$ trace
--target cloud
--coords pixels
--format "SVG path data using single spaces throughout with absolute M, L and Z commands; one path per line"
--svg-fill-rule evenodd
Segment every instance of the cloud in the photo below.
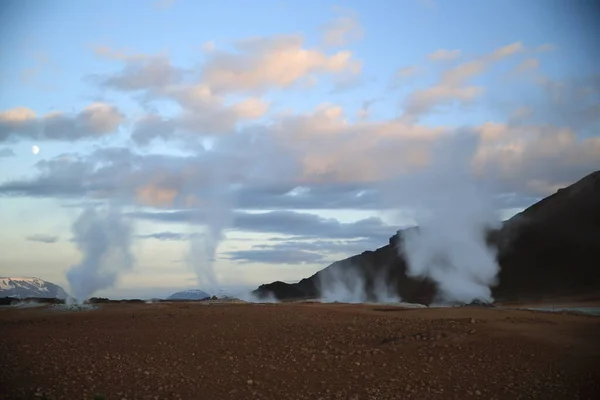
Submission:
M 233 224 L 231 229 L 247 232 L 266 233 L 273 233 L 308 238 L 319 238 L 348 239 L 365 237 L 370 238 L 376 238 L 384 242 L 397 230 L 393 227 L 389 226 L 379 218 L 373 217 L 350 223 L 342 223 L 335 219 L 326 219 L 315 214 L 290 211 L 274 211 L 255 213 L 239 211 L 233 213 Z M 130 215 L 135 218 L 158 222 L 171 223 L 189 223 L 192 219 L 192 210 L 182 210 L 178 211 L 150 212 L 135 212 Z M 196 223 L 203 224 L 207 217 L 200 211 L 195 214 L 200 216 L 195 219 Z
M 270 174 L 269 166 L 277 159 L 286 170 L 294 169 L 295 179 L 305 181 L 335 180 L 342 181 L 350 179 L 375 180 L 394 170 L 387 167 L 408 168 L 425 163 L 427 148 L 435 137 L 443 133 L 444 129 L 439 127 L 431 128 L 415 125 L 408 125 L 398 121 L 362 122 L 351 125 L 346 121 L 342 107 L 330 104 L 323 104 L 311 112 L 302 114 L 282 116 L 265 125 L 256 125 L 233 136 L 220 137 L 217 141 L 220 150 L 246 165 L 250 171 L 264 169 L 265 176 Z M 145 144 L 157 137 L 167 140 L 176 136 L 176 130 L 189 129 L 189 136 L 203 134 L 210 126 L 210 118 L 204 118 L 205 124 L 195 130 L 191 124 L 186 128 L 183 123 L 152 116 L 138 121 L 131 137 L 140 144 Z M 232 106 L 238 114 L 232 112 L 229 119 L 219 118 L 223 125 L 213 125 L 209 133 L 234 132 L 232 121 L 242 120 L 240 115 L 255 116 L 262 113 L 261 103 L 248 102 L 244 107 Z M 358 151 L 365 155 L 358 163 L 352 156 Z M 203 114 L 199 113 L 195 118 L 200 121 Z
M 239 41 L 235 44 L 236 52 L 213 51 L 202 69 L 202 81 L 206 84 L 216 93 L 238 93 L 259 92 L 274 88 L 279 89 L 289 88 L 293 85 L 320 74 L 353 76 L 360 73 L 362 67 L 350 51 L 341 51 L 328 55 L 318 50 L 304 48 L 303 37 L 296 35 L 282 35 L 273 37 L 258 37 Z
M 136 238 L 141 239 L 153 239 L 161 241 L 185 241 L 189 239 L 190 235 L 176 232 L 165 231 L 163 232 L 158 232 L 150 234 L 136 235 Z
M 524 60 L 521 63 L 515 67 L 514 72 L 522 74 L 528 71 L 538 69 L 540 65 L 540 61 L 538 59 L 534 58 L 528 58 Z
M 242 250 L 227 252 L 225 257 L 230 260 L 251 263 L 286 264 L 307 264 L 322 263 L 326 261 L 326 257 L 321 254 L 302 250 L 296 250 L 266 249 L 254 249 L 250 250 Z
M 156 55 L 150 55 L 142 53 L 138 53 L 128 50 L 118 50 L 108 46 L 102 45 L 94 45 L 90 48 L 96 56 L 104 59 L 126 62 L 138 62 L 147 61 L 157 57 Z
M 439 49 L 434 52 L 428 55 L 429 60 L 432 61 L 446 61 L 453 60 L 461 56 L 461 50 L 457 49 L 453 50 Z
M 340 10 L 340 16 L 331 21 L 328 25 L 323 28 L 323 41 L 327 46 L 337 47 L 344 46 L 354 41 L 361 39 L 364 35 L 364 30 L 358 19 L 356 12 L 349 10 Z
M 3 148 L 1 149 L 0 150 L 0 158 L 4 158 L 13 157 L 15 156 L 15 154 L 13 150 L 9 148 Z
M 49 244 L 55 243 L 59 240 L 58 236 L 47 235 L 43 234 L 35 234 L 26 237 L 27 240 L 37 242 Z
M 516 109 L 515 109 L 511 115 L 511 120 L 513 121 L 526 119 L 532 116 L 534 112 L 532 108 L 527 106 L 523 106 Z
M 161 88 L 168 85 L 177 84 L 181 82 L 188 71 L 174 66 L 166 54 L 149 55 L 117 50 L 106 46 L 95 46 L 93 49 L 94 53 L 99 57 L 122 62 L 125 66 L 122 70 L 116 73 L 105 75 L 92 75 L 88 78 L 103 87 L 121 91 L 135 91 L 155 89 Z
M 148 114 L 137 120 L 134 125 L 131 135 L 132 140 L 141 146 L 148 146 L 154 139 L 161 138 L 164 140 L 170 140 L 178 129 L 178 122 L 172 119 L 167 119 L 155 114 Z
M 371 122 L 360 122 L 353 124 L 347 123 L 342 107 L 330 104 L 323 104 L 311 113 L 302 114 L 283 118 L 277 123 L 272 125 L 273 136 L 278 140 L 282 148 L 297 151 L 302 170 L 302 179 L 311 182 L 345 182 L 374 181 L 382 179 L 389 174 L 414 167 L 426 162 L 427 148 L 437 136 L 443 133 L 444 129 L 405 124 L 400 121 L 394 120 Z M 361 154 L 360 159 L 356 159 L 355 154 Z
M 39 174 L 33 179 L 2 182 L 0 192 L 46 197 L 73 198 L 73 197 L 108 198 L 118 193 L 132 201 L 138 201 L 142 204 L 158 206 L 165 204 L 167 200 L 183 206 L 191 195 L 203 195 L 206 186 L 212 178 L 212 168 L 222 168 L 229 165 L 240 170 L 235 170 L 225 179 L 233 184 L 237 182 L 253 182 L 260 185 L 270 181 L 274 183 L 281 178 L 286 178 L 286 154 L 269 154 L 268 142 L 264 145 L 238 142 L 239 149 L 229 146 L 225 148 L 229 153 L 215 152 L 189 157 L 158 155 L 144 155 L 137 154 L 126 148 L 108 148 L 100 149 L 87 156 L 63 155 L 52 159 L 39 161 L 36 165 Z M 263 173 L 278 163 L 277 176 Z M 256 161 L 259 156 L 267 156 L 259 165 Z M 176 197 L 171 196 L 176 191 Z
M 48 53 L 44 51 L 30 51 L 29 58 L 33 61 L 30 61 L 30 65 L 22 70 L 20 74 L 20 82 L 24 85 L 30 85 L 42 90 L 53 90 L 56 88 L 48 81 L 52 81 L 51 77 L 53 77 L 60 73 L 60 69 L 55 62 L 52 61 Z
M 201 46 L 203 51 L 208 52 L 215 50 L 216 46 L 214 42 L 212 41 L 206 41 Z
M 572 129 L 545 125 L 510 125 L 502 123 L 487 123 L 475 128 L 480 138 L 480 144 L 473 160 L 475 168 L 489 177 L 498 179 L 504 183 L 507 192 L 514 192 L 545 196 L 549 195 L 559 187 L 566 186 L 597 169 L 597 161 L 600 157 L 600 137 L 580 138 Z
M 13 139 L 63 140 L 68 141 L 97 138 L 109 134 L 114 133 L 125 120 L 125 116 L 116 107 L 103 103 L 93 103 L 74 115 L 67 115 L 60 113 L 52 113 L 38 118 L 33 110 L 23 107 L 14 108 L 6 111 L 0 111 L 0 141 Z
M 542 116 L 547 124 L 562 126 L 567 126 L 584 134 L 594 134 L 600 120 L 600 73 L 578 77 L 574 79 L 554 80 L 543 76 L 537 78 L 537 84 L 542 91 L 542 95 L 537 102 L 532 104 L 538 115 Z
M 406 78 L 412 77 L 418 74 L 421 70 L 419 67 L 415 66 L 408 66 L 400 68 L 396 71 L 395 78 L 405 79 Z
M 405 99 L 403 116 L 384 120 L 369 120 L 372 100 L 364 102 L 358 111 L 357 121 L 347 117 L 347 110 L 337 104 L 325 103 L 305 112 L 271 112 L 271 104 L 262 98 L 241 96 L 224 86 L 217 90 L 209 80 L 174 82 L 168 79 L 153 87 L 147 82 L 128 86 L 142 88 L 147 99 L 174 102 L 181 111 L 175 115 L 163 115 L 152 109 L 132 124 L 131 139 L 140 146 L 146 146 L 155 140 L 178 144 L 185 155 L 177 156 L 138 153 L 135 149 L 105 148 L 86 155 L 70 154 L 38 162 L 36 174 L 27 179 L 11 179 L 0 183 L 0 195 L 78 199 L 82 201 L 98 201 L 116 198 L 131 205 L 162 209 L 189 210 L 211 199 L 206 186 L 214 183 L 214 171 L 220 172 L 220 183 L 238 209 L 266 210 L 353 209 L 381 209 L 381 189 L 399 176 L 417 171 L 432 162 L 432 149 L 442 140 L 459 136 L 462 132 L 450 126 L 430 126 L 419 123 L 419 118 L 439 109 L 475 100 L 484 90 L 471 82 L 500 61 L 525 50 L 521 43 L 514 43 L 445 69 L 433 85 L 413 92 Z M 524 196 L 538 195 L 542 186 L 551 187 L 579 177 L 593 166 L 596 142 L 580 134 L 578 127 L 592 128 L 600 116 L 597 98 L 600 80 L 589 77 L 578 82 L 556 81 L 539 77 L 537 89 L 545 93 L 538 104 L 521 103 L 523 111 L 490 125 L 467 128 L 481 138 L 476 154 L 477 166 L 490 176 L 504 179 L 506 188 Z M 292 70 L 291 81 L 260 72 L 260 67 L 297 54 L 310 58 L 318 53 L 325 65 L 335 56 L 304 48 L 302 39 L 296 36 L 278 36 L 268 39 L 260 38 L 238 43 L 237 52 L 210 54 L 208 65 L 225 56 L 225 71 L 238 72 L 242 92 L 268 88 L 278 88 L 317 74 L 320 68 Z M 106 104 L 91 107 L 71 117 L 56 114 L 40 117 L 27 108 L 18 108 L 1 113 L 0 138 L 6 140 L 17 132 L 21 137 L 38 138 L 60 133 L 65 137 L 110 130 L 124 118 Z M 539 153 L 541 128 L 551 133 L 546 140 L 555 139 L 570 156 L 560 164 L 563 171 L 554 178 L 543 165 L 555 162 L 555 153 Z M 104 57 L 128 64 L 143 65 L 159 56 L 97 47 L 96 51 Z M 490 140 L 494 128 L 498 132 L 522 130 L 530 136 L 524 143 L 514 134 L 502 133 L 502 141 Z M 513 160 L 527 170 L 520 174 L 510 173 L 510 163 L 498 155 L 507 152 L 506 160 Z M 79 129 L 51 126 L 50 119 Z M 213 144 L 205 148 L 201 143 L 207 135 Z M 413 67 L 402 72 L 407 76 L 417 71 Z M 560 134 L 560 126 L 571 129 Z M 544 119 L 548 126 L 542 126 L 538 119 Z
M 502 59 L 524 51 L 525 49 L 521 42 L 516 42 L 497 49 L 488 57 L 495 61 L 497 61 Z
M 374 210 L 380 207 L 377 187 L 373 185 L 350 183 L 333 183 L 315 183 L 298 186 L 292 183 L 276 186 L 272 185 L 260 187 L 249 185 L 240 187 L 235 193 L 239 207 L 244 209 L 263 210 L 275 209 L 277 210 L 298 209 L 355 209 Z
M 494 63 L 524 50 L 522 43 L 518 42 L 497 49 L 493 52 L 451 68 L 442 73 L 437 83 L 428 88 L 415 91 L 406 98 L 403 105 L 403 119 L 407 121 L 414 121 L 426 114 L 438 110 L 443 106 L 451 106 L 455 103 L 464 104 L 472 101 L 483 93 L 485 89 L 481 87 L 467 84 L 470 80 L 483 73 Z
M 539 53 L 542 53 L 554 51 L 556 48 L 557 47 L 552 44 L 548 43 L 536 47 L 535 51 Z
M 312 240 L 272 239 L 266 243 L 254 245 L 248 250 L 227 252 L 223 254 L 230 259 L 241 261 L 260 263 L 292 264 L 313 263 L 327 263 L 332 262 L 336 258 L 349 256 L 369 250 L 373 250 L 385 246 L 388 242 L 375 239 L 341 240 Z M 286 254 L 291 254 L 291 257 L 286 257 Z
M 260 118 L 266 114 L 271 104 L 258 98 L 247 98 L 236 103 L 228 105 L 220 98 L 213 95 L 208 88 L 204 93 L 202 87 L 179 87 L 169 87 L 164 90 L 165 98 L 172 98 L 183 107 L 182 113 L 172 118 L 164 118 L 157 114 L 147 114 L 135 122 L 131 137 L 135 143 L 141 146 L 146 146 L 158 138 L 165 140 L 177 139 L 182 140 L 199 137 L 201 135 L 209 135 L 234 133 L 239 123 L 251 121 Z
M 184 209 L 201 203 L 210 197 L 206 187 L 211 182 L 213 170 L 226 171 L 221 178 L 237 208 L 263 210 L 306 209 L 381 209 L 380 189 L 391 179 L 426 166 L 430 161 L 432 147 L 444 137 L 460 137 L 454 130 L 407 124 L 398 120 L 348 123 L 340 106 L 324 105 L 309 113 L 283 116 L 265 125 L 252 126 L 233 135 L 215 139 L 211 151 L 199 149 L 189 156 L 143 155 L 126 148 L 104 148 L 86 156 L 66 155 L 37 162 L 38 174 L 32 178 L 10 180 L 0 183 L 0 195 L 80 199 L 110 199 L 117 194 L 130 204 L 150 207 Z M 511 125 L 496 123 L 472 128 L 481 138 L 477 157 L 483 166 L 500 162 L 498 170 L 506 164 L 510 167 L 515 156 L 519 160 L 536 159 L 536 163 L 514 162 L 514 166 L 520 165 L 525 170 L 502 175 L 511 191 L 516 187 L 524 195 L 532 194 L 527 181 L 540 180 L 558 183 L 576 179 L 595 166 L 595 141 L 578 137 L 574 131 L 562 131 L 555 127 L 521 126 L 514 121 Z M 539 153 L 542 132 L 549 132 L 570 156 L 559 163 L 563 172 L 555 177 L 550 174 L 556 155 L 550 152 Z M 538 138 L 527 146 L 515 132 L 527 133 L 528 138 Z M 485 174 L 497 175 L 490 166 Z M 495 131 L 502 140 L 493 141 Z M 502 162 L 502 152 L 508 152 Z
M 357 112 L 357 117 L 361 120 L 365 120 L 369 118 L 370 116 L 370 109 L 372 105 L 377 101 L 373 99 L 370 100 L 364 101 L 363 101 L 362 105 Z
M 91 81 L 103 87 L 123 91 L 143 91 L 147 100 L 159 98 L 171 98 L 177 101 L 176 93 L 192 92 L 196 101 L 202 101 L 206 97 L 223 100 L 223 96 L 234 94 L 257 93 L 272 89 L 286 89 L 296 85 L 307 85 L 321 75 L 333 76 L 334 88 L 339 91 L 360 82 L 361 64 L 350 51 L 340 51 L 330 54 L 317 49 L 305 48 L 303 36 L 298 35 L 280 35 L 269 37 L 254 37 L 234 42 L 234 51 L 230 52 L 217 50 L 213 42 L 205 42 L 202 47 L 208 57 L 198 72 L 174 66 L 166 53 L 152 54 L 145 54 L 98 45 L 91 49 L 99 57 L 124 63 L 123 69 L 115 73 L 89 76 Z
M 412 66 L 407 66 L 399 68 L 394 74 L 390 80 L 388 87 L 388 89 L 392 90 L 397 89 L 408 82 L 413 82 L 408 79 L 412 78 L 423 73 L 424 69 L 415 65 L 410 65 Z
M 156 139 L 188 141 L 201 135 L 210 135 L 230 133 L 234 132 L 238 124 L 261 118 L 269 111 L 270 103 L 258 97 L 236 98 L 233 102 L 227 93 L 217 93 L 211 84 L 202 80 L 192 79 L 194 74 L 187 70 L 172 65 L 168 57 L 163 54 L 156 55 L 138 54 L 127 51 L 119 51 L 108 47 L 97 46 L 93 49 L 99 56 L 123 62 L 125 67 L 120 71 L 109 75 L 92 75 L 92 80 L 104 87 L 126 92 L 140 92 L 148 112 L 134 123 L 132 138 L 137 145 L 147 146 Z M 180 110 L 176 115 L 166 118 L 156 113 L 152 101 L 167 101 L 176 104 Z

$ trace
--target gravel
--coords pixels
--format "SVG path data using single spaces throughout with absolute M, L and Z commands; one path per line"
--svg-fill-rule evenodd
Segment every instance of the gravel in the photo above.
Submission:
M 561 315 L 485 308 L 409 309 L 368 305 L 318 304 L 247 305 L 241 304 L 200 307 L 180 304 L 103 305 L 92 312 L 57 312 L 50 308 L 2 310 L 0 316 L 0 399 L 92 399 L 96 396 L 108 399 L 332 399 L 537 399 L 596 398 L 600 388 L 600 320 L 590 316 Z

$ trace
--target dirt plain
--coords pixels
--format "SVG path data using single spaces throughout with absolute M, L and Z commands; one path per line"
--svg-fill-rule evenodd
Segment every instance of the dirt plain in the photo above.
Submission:
M 600 318 L 594 316 L 480 308 L 403 309 L 390 306 L 327 304 L 242 304 L 159 303 L 155 304 L 108 304 L 91 311 L 59 311 L 47 306 L 27 309 L 0 309 L 0 399 L 117 399 L 425 399 L 600 399 Z

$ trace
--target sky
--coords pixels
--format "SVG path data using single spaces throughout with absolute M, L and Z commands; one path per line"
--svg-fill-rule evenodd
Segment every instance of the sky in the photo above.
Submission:
M 112 297 L 160 296 L 175 291 L 199 286 L 189 258 L 190 243 L 202 239 L 198 229 L 218 228 L 213 270 L 221 285 L 250 287 L 277 280 L 295 281 L 313 274 L 335 260 L 383 246 L 397 230 L 413 224 L 410 207 L 402 202 L 402 179 L 428 166 L 446 141 L 465 141 L 465 151 L 450 157 L 465 157 L 474 176 L 495 190 L 499 217 L 508 217 L 600 167 L 600 53 L 598 19 L 600 8 L 596 1 L 512 0 L 260 1 L 61 1 L 3 0 L 0 11 L 0 276 L 36 276 L 69 288 L 65 272 L 83 257 L 73 240 L 73 225 L 86 207 L 115 206 L 132 225 L 134 266 L 121 274 L 116 285 L 97 294 Z

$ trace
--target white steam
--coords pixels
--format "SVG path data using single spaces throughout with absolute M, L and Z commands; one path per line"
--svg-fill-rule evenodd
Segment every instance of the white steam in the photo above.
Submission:
M 239 292 L 235 295 L 233 297 L 249 303 L 279 303 L 279 300 L 275 297 L 273 293 L 269 293 L 263 296 L 258 296 L 254 294 L 251 290 L 247 289 Z
M 218 295 L 221 291 L 221 286 L 214 268 L 214 264 L 218 247 L 225 237 L 225 229 L 231 225 L 232 215 L 232 208 L 226 182 L 218 172 L 214 171 L 212 187 L 207 188 L 205 195 L 202 200 L 196 203 L 192 212 L 191 228 L 193 232 L 190 236 L 188 260 L 189 265 L 196 275 L 198 288 L 212 295 Z
M 454 302 L 469 302 L 476 299 L 484 301 L 492 301 L 490 286 L 495 284 L 499 267 L 496 260 L 496 251 L 486 244 L 486 231 L 498 223 L 492 192 L 476 180 L 471 168 L 470 161 L 476 143 L 471 135 L 452 136 L 438 145 L 433 154 L 431 165 L 421 172 L 414 174 L 400 182 L 398 194 L 399 201 L 415 210 L 415 220 L 420 229 L 404 233 L 403 252 L 408 264 L 408 275 L 414 277 L 428 277 L 438 285 L 439 301 Z
M 131 253 L 131 246 L 132 230 L 129 222 L 124 220 L 119 209 L 114 208 L 98 210 L 94 208 L 85 209 L 72 226 L 72 231 L 74 235 L 74 241 L 82 254 L 82 259 L 80 263 L 71 267 L 66 275 L 73 294 L 78 302 L 83 302 L 96 292 L 103 289 L 111 288 L 116 284 L 121 273 L 132 268 L 134 259 Z
M 325 302 L 357 303 L 374 302 L 379 303 L 400 302 L 401 300 L 382 274 L 375 275 L 372 284 L 371 290 L 368 290 L 368 282 L 359 268 L 349 264 L 344 265 L 340 264 L 334 264 L 319 273 L 320 301 Z
M 193 225 L 198 222 L 192 221 L 192 225 L 195 232 L 190 236 L 189 245 L 188 263 L 195 273 L 197 287 L 208 293 L 212 296 L 219 292 L 220 288 L 219 283 L 213 265 L 217 247 L 222 237 L 220 231 L 210 226 L 205 226 L 199 230 Z
M 244 135 L 225 136 L 213 141 L 202 157 L 203 161 L 188 180 L 184 192 L 195 199 L 190 223 L 192 232 L 190 236 L 188 260 L 189 266 L 196 274 L 198 288 L 216 296 L 221 292 L 223 283 L 214 267 L 218 247 L 225 238 L 226 229 L 231 228 L 235 206 L 236 187 L 241 182 L 251 182 L 258 187 L 286 183 L 298 175 L 302 167 L 291 153 L 299 150 L 285 147 L 271 136 L 259 130 L 251 130 Z M 196 189 L 199 185 L 190 179 L 201 179 L 204 185 L 200 191 Z M 271 174 L 274 164 L 277 168 L 277 174 Z

